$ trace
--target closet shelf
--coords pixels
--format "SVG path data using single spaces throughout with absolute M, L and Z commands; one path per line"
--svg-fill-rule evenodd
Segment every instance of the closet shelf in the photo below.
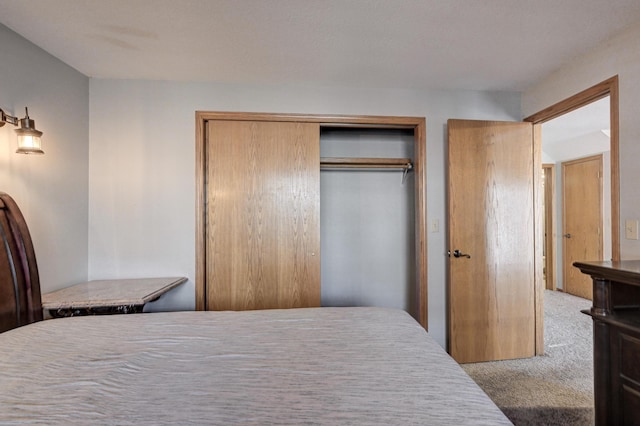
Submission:
M 322 157 L 320 160 L 320 169 L 334 169 L 343 168 L 358 169 L 373 169 L 377 168 L 384 169 L 402 169 L 406 171 L 413 169 L 412 159 L 408 158 L 364 158 L 342 157 Z

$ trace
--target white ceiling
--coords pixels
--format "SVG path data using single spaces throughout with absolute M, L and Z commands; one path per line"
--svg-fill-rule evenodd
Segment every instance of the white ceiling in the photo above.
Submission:
M 424 88 L 494 90 L 524 90 L 570 60 L 632 25 L 640 23 L 640 0 L 251 0 L 0 0 L 0 22 L 90 77 L 231 82 L 265 84 L 300 84 L 405 88 L 411 89 Z
M 548 143 L 560 141 L 582 136 L 594 130 L 600 132 L 610 129 L 610 98 L 606 97 L 601 99 L 543 124 L 543 137 L 545 132 L 549 132 L 549 136 L 545 138 Z
M 556 161 L 564 161 L 604 152 L 610 150 L 610 137 L 602 131 L 610 131 L 610 99 L 608 96 L 578 109 L 542 124 L 542 146 L 543 152 Z
M 204 81 L 251 84 L 298 84 L 418 89 L 524 90 L 575 57 L 633 25 L 640 25 L 640 0 L 239 0 L 0 0 L 0 22 L 86 75 L 98 78 Z M 608 104 L 601 102 L 546 124 L 543 129 L 543 145 L 552 153 L 551 144 L 598 132 L 608 126 Z

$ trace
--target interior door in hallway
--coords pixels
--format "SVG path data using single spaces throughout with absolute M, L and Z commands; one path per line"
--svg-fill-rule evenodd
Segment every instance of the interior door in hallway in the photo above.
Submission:
M 462 363 L 529 357 L 535 355 L 536 319 L 535 288 L 536 271 L 534 179 L 542 173 L 533 140 L 533 127 L 531 123 L 448 120 L 449 161 L 448 166 L 449 236 L 449 319 L 448 348 L 453 358 Z
M 563 276 L 564 290 L 568 293 L 592 300 L 592 282 L 591 277 L 580 272 L 577 268 L 573 267 L 574 261 L 594 261 L 603 260 L 603 199 L 602 195 L 603 155 L 597 155 L 562 163 L 563 203 Z
M 319 127 L 316 123 L 217 120 L 209 120 L 206 149 L 206 291 L 205 310 L 239 310 L 320 306 L 320 251 L 319 192 L 320 188 L 319 149 Z

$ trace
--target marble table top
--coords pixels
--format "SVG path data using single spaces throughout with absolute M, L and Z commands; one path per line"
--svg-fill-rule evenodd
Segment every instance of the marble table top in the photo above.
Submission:
M 49 310 L 58 309 L 72 309 L 98 307 L 106 307 L 128 305 L 141 305 L 154 300 L 170 290 L 187 281 L 187 277 L 167 277 L 161 278 L 121 279 L 101 280 L 89 281 L 42 295 L 42 307 Z

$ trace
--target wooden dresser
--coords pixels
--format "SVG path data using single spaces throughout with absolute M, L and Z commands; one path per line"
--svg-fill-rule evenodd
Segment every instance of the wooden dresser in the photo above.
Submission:
M 573 265 L 593 278 L 593 305 L 590 310 L 582 311 L 593 318 L 594 330 L 594 389 L 596 425 L 640 424 L 640 260 L 623 261 L 577 262 Z

